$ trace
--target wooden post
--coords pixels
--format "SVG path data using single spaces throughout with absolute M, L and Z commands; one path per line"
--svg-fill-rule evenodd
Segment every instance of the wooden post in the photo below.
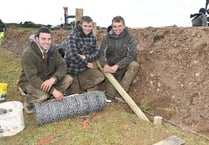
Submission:
M 64 26 L 67 25 L 68 21 L 67 23 L 68 10 L 68 7 L 63 7 L 64 11 Z
M 96 63 L 99 68 L 104 74 L 106 77 L 111 83 L 118 92 L 123 98 L 134 112 L 135 112 L 138 117 L 146 121 L 150 122 L 149 120 L 141 110 L 135 103 L 132 99 L 128 94 L 118 82 L 111 73 L 104 73 L 102 69 L 101 65 L 99 61 L 96 61 Z
M 76 22 L 81 19 L 81 18 L 83 15 L 83 9 L 76 8 L 76 18 L 75 16 L 76 19 L 75 20 Z
M 96 23 L 95 21 L 93 24 L 93 30 L 92 30 L 94 35 L 96 36 L 97 32 L 97 28 Z

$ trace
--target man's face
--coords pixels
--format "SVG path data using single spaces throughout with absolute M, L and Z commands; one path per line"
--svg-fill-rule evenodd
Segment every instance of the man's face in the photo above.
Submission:
M 38 38 L 37 36 L 37 40 L 39 44 L 41 47 L 42 48 L 46 50 L 47 49 L 49 49 L 52 42 L 51 35 L 50 33 L 41 33 L 40 33 Z
M 112 25 L 112 29 L 116 35 L 120 35 L 125 28 L 125 24 L 124 26 L 123 22 L 113 22 Z
M 88 22 L 83 22 L 81 26 L 82 29 L 85 35 L 86 35 L 90 34 L 93 28 L 93 22 L 87 23 Z

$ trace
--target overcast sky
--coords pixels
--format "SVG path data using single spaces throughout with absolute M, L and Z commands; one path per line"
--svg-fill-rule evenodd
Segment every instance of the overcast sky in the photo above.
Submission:
M 184 27 L 191 26 L 190 14 L 198 12 L 201 7 L 205 7 L 205 0 L 6 0 L 1 3 L 0 14 L 0 18 L 3 22 L 8 23 L 13 22 L 18 23 L 26 21 L 31 21 L 35 23 L 45 24 L 49 24 L 54 25 L 64 23 L 64 12 L 63 7 L 68 7 L 68 15 L 75 15 L 75 9 L 80 8 L 84 9 L 83 13 L 92 17 L 93 20 L 100 26 L 108 26 L 111 22 L 112 18 L 117 15 L 120 15 L 124 17 L 126 21 L 126 25 L 129 27 L 147 27 L 151 26 L 156 27 L 171 26 L 175 25 Z M 69 22 L 73 20 L 74 19 L 69 19 Z

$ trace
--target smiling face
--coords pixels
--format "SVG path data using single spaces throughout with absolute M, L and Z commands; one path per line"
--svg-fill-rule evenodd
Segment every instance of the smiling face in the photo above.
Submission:
M 41 47 L 41 48 L 46 50 L 49 49 L 52 42 L 51 34 L 49 33 L 41 33 L 40 33 L 38 38 L 37 36 L 37 41 Z
M 126 27 L 125 25 L 125 21 L 123 17 L 121 16 L 115 16 L 112 20 L 112 29 L 115 34 L 115 35 L 119 36 L 123 31 Z
M 113 22 L 112 25 L 112 29 L 116 35 L 120 35 L 123 31 L 125 28 L 125 26 L 123 22 L 121 21 L 119 22 Z
M 89 22 L 83 22 L 81 25 L 81 27 L 83 31 L 84 34 L 86 35 L 90 34 L 93 28 L 93 22 L 87 23 Z

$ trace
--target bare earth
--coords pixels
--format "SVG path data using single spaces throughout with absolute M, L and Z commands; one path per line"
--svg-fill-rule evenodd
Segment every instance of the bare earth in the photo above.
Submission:
M 209 132 L 209 56 L 208 49 L 209 37 L 209 27 L 196 28 L 190 27 L 181 27 L 172 26 L 168 27 L 156 28 L 150 27 L 144 28 L 130 29 L 130 32 L 136 37 L 138 44 L 138 60 L 141 66 L 141 70 L 133 84 L 129 92 L 130 95 L 136 103 L 140 106 L 143 101 L 148 106 L 147 111 L 154 115 L 159 115 L 172 122 L 180 126 L 208 136 Z M 6 34 L 6 40 L 3 46 L 5 49 L 9 49 L 16 53 L 19 58 L 24 48 L 28 46 L 29 43 L 28 38 L 32 31 L 18 30 L 14 28 L 8 28 Z M 59 30 L 61 31 L 53 31 L 54 43 L 61 43 L 66 38 L 70 31 Z M 100 45 L 102 37 L 107 33 L 100 30 L 97 34 L 98 41 Z M 131 111 L 127 106 L 127 110 Z

